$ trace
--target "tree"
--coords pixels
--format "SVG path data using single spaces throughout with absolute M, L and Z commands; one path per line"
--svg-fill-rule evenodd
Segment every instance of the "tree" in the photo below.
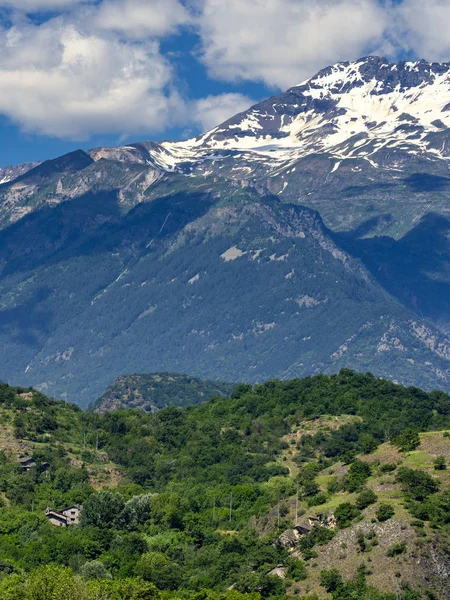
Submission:
M 113 493 L 109 491 L 103 491 L 96 494 L 92 494 L 85 503 L 81 515 L 81 522 L 83 526 L 91 525 L 101 528 L 121 528 L 124 523 L 124 513 L 125 503 L 122 495 L 117 493 Z
M 330 570 L 325 570 L 321 571 L 321 584 L 325 589 L 328 593 L 332 593 L 338 590 L 343 584 L 342 576 L 337 569 L 332 569 Z
M 112 579 L 111 575 L 106 569 L 104 564 L 101 561 L 95 560 L 86 563 L 80 568 L 80 573 L 84 579 L 89 580 L 93 580 Z
M 147 494 L 132 497 L 125 505 L 125 518 L 130 527 L 135 527 L 144 524 L 150 519 L 151 513 L 151 504 L 150 506 L 151 495 Z
M 351 523 L 359 514 L 359 510 L 352 504 L 348 502 L 340 504 L 335 511 L 335 516 L 337 521 L 337 525 L 341 528 L 348 527 Z
M 402 489 L 412 498 L 415 500 L 422 501 L 432 494 L 436 493 L 439 489 L 439 482 L 434 479 L 427 473 L 421 471 L 409 469 L 405 467 L 398 468 L 396 479 L 402 486 Z
M 376 512 L 376 516 L 379 521 L 382 522 L 386 521 L 392 517 L 394 516 L 395 512 L 394 508 L 389 504 L 381 503 L 383 504 L 380 504 Z
M 365 489 L 360 492 L 356 498 L 355 505 L 359 510 L 363 510 L 369 506 L 369 505 L 374 504 L 377 500 L 377 496 L 371 489 Z
M 138 578 L 125 578 L 127 579 L 110 581 L 106 580 L 95 580 L 87 582 L 88 598 L 90 600 L 160 600 L 161 594 L 152 583 L 144 581 Z
M 3 600 L 24 600 L 25 594 L 25 581 L 24 577 L 15 573 L 8 576 L 0 581 L 0 598 Z
M 140 561 L 136 567 L 136 574 L 146 581 L 154 583 L 156 587 L 162 590 L 176 590 L 180 583 L 182 576 L 180 567 L 175 563 L 171 562 L 169 558 L 164 554 L 160 552 L 148 552 L 142 556 Z
M 369 464 L 360 460 L 354 460 L 350 466 L 349 472 L 344 480 L 344 488 L 350 492 L 354 492 L 361 488 L 361 487 L 367 479 L 370 476 L 371 472 Z
M 408 428 L 393 440 L 394 445 L 398 447 L 401 452 L 409 452 L 415 450 L 420 444 L 420 439 L 419 434 L 417 430 L 412 428 Z
M 76 577 L 71 569 L 57 565 L 48 565 L 37 569 L 31 572 L 27 580 L 25 587 L 25 594 L 24 599 L 29 600 L 86 600 L 85 589 L 81 581 Z

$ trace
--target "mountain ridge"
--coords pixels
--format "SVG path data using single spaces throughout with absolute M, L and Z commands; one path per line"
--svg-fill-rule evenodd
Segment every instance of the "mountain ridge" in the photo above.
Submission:
M 446 147 L 449 130 L 450 65 L 420 61 L 392 64 L 375 56 L 329 67 L 300 85 L 250 108 L 201 136 L 182 142 L 149 142 L 74 152 L 37 166 L 0 186 L 0 346 L 5 357 L 0 377 L 88 405 L 122 372 L 184 371 L 207 379 L 261 381 L 270 377 L 286 378 L 353 367 L 408 384 L 449 389 L 450 373 L 450 275 L 449 166 Z

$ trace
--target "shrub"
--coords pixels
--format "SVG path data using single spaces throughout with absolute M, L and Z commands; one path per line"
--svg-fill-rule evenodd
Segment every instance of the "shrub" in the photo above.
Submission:
M 332 593 L 338 590 L 343 584 L 342 576 L 337 569 L 332 569 L 330 570 L 325 570 L 321 571 L 321 584 L 325 589 L 328 593 Z
M 313 506 L 317 506 L 322 505 L 326 503 L 328 498 L 326 492 L 322 492 L 312 497 L 308 498 L 307 502 L 308 506 L 312 507 Z
M 370 467 L 368 463 L 359 460 L 355 460 L 351 465 L 348 473 L 344 479 L 343 484 L 344 488 L 350 492 L 354 492 L 360 489 L 371 473 Z
M 398 470 L 396 479 L 402 486 L 403 491 L 407 493 L 415 500 L 422 501 L 430 495 L 436 493 L 439 489 L 439 483 L 429 475 L 422 471 L 414 470 L 403 467 Z
M 381 465 L 380 468 L 379 467 L 380 473 L 389 473 L 395 471 L 397 467 L 397 464 L 393 463 L 388 463 Z
M 415 450 L 420 444 L 420 439 L 418 431 L 414 429 L 410 428 L 401 433 L 398 437 L 393 440 L 393 444 L 398 447 L 401 452 L 409 452 Z
M 377 500 L 377 496 L 373 491 L 369 489 L 365 489 L 360 492 L 357 497 L 355 503 L 356 507 L 360 510 L 366 509 L 369 505 L 374 504 Z
M 348 527 L 351 523 L 361 512 L 352 504 L 347 502 L 348 503 L 343 503 L 338 506 L 335 512 L 335 515 L 337 522 L 338 527 L 343 528 Z
M 390 557 L 394 557 L 405 553 L 407 549 L 406 544 L 405 542 L 401 542 L 396 544 L 395 544 L 390 547 L 387 552 L 387 556 Z
M 383 503 L 379 505 L 379 506 L 376 513 L 377 519 L 381 522 L 387 521 L 389 519 L 394 516 L 395 512 L 395 511 L 392 505 Z
M 434 469 L 437 470 L 446 470 L 447 466 L 445 457 L 443 456 L 438 456 L 434 461 Z

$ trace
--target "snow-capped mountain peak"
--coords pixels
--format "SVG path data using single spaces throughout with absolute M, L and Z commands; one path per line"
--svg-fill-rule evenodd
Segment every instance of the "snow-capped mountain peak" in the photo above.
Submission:
M 313 77 L 279 95 L 268 99 L 237 115 L 203 135 L 184 141 L 145 145 L 148 154 L 144 160 L 140 144 L 139 161 L 145 160 L 163 171 L 208 172 L 213 161 L 220 161 L 232 154 L 238 153 L 239 158 L 265 165 L 265 169 L 270 172 L 310 154 L 325 153 L 337 161 L 352 158 L 364 159 L 377 167 L 377 154 L 383 149 L 406 151 L 415 154 L 429 153 L 445 160 L 450 156 L 450 63 L 429 63 L 425 61 L 389 63 L 386 59 L 370 56 L 356 61 L 336 64 L 321 71 Z M 126 150 L 129 161 L 133 146 Z M 243 168 L 237 168 L 241 177 Z

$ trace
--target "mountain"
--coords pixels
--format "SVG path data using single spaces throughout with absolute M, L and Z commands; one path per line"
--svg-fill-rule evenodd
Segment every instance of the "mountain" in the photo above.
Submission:
M 0 185 L 14 180 L 35 167 L 40 163 L 24 163 L 20 165 L 8 165 L 4 167 L 0 168 Z
M 214 380 L 259 382 L 269 378 L 288 378 L 352 367 L 406 384 L 450 390 L 450 229 L 448 197 L 450 181 L 447 147 L 450 123 L 450 65 L 421 61 L 392 64 L 376 56 L 328 67 L 309 80 L 255 106 L 202 135 L 184 142 L 138 143 L 123 147 L 82 150 L 39 164 L 0 186 L 0 346 L 3 358 L 0 377 L 88 406 L 122 373 L 183 372 Z
M 1 484 L 0 591 L 1 600 L 163 600 L 214 598 L 218 600 L 286 600 L 290 598 L 326 600 L 428 600 L 449 598 L 450 514 L 449 472 L 450 448 L 450 397 L 444 393 L 403 387 L 374 377 L 343 370 L 337 375 L 237 386 L 230 397 L 216 397 L 195 407 L 177 408 L 170 406 L 155 414 L 131 409 L 99 415 L 50 398 L 35 390 L 0 385 L 0 480 Z M 59 511 L 79 514 L 78 525 L 56 526 Z
M 132 408 L 156 413 L 157 411 L 169 406 L 181 407 L 199 404 L 208 400 L 215 396 L 229 396 L 235 387 L 235 384 L 220 382 L 210 381 L 175 373 L 158 373 L 154 374 L 140 374 L 120 376 L 108 389 L 90 408 L 99 414 L 126 408 Z

